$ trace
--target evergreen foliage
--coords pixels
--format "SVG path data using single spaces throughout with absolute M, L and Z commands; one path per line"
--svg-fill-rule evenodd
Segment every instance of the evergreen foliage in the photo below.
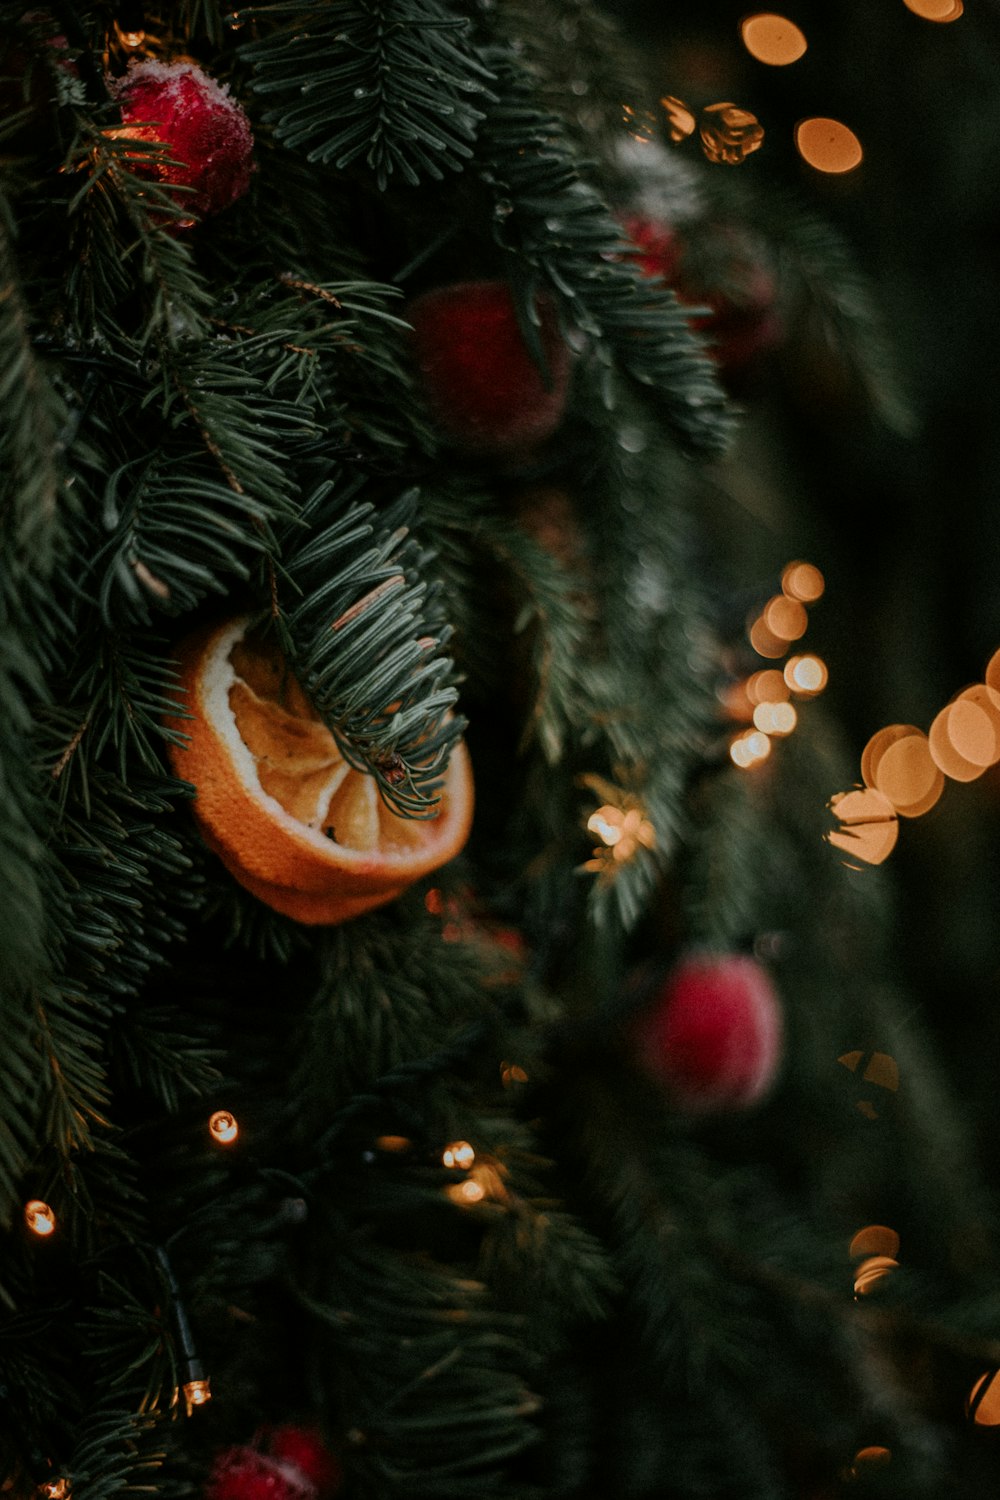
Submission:
M 933 1078 L 878 956 L 888 913 L 877 894 L 858 898 L 819 843 L 833 729 L 778 747 L 771 790 L 731 768 L 718 694 L 741 670 L 733 618 L 745 601 L 720 575 L 701 526 L 718 486 L 691 459 L 723 453 L 737 423 L 714 361 L 673 291 L 642 276 L 622 227 L 634 194 L 618 88 L 633 87 L 632 120 L 651 93 L 612 25 L 580 0 L 504 5 L 378 0 L 226 8 L 200 0 L 149 11 L 143 49 L 163 60 L 190 54 L 251 113 L 259 168 L 244 199 L 202 225 L 160 175 L 169 148 L 122 131 L 107 85 L 129 62 L 113 7 L 55 1 L 50 19 L 3 0 L 3 87 L 16 82 L 0 175 L 0 1481 L 20 1500 L 64 1477 L 75 1500 L 145 1492 L 180 1500 L 203 1494 L 216 1453 L 285 1420 L 318 1426 L 344 1460 L 350 1496 L 518 1500 L 831 1494 L 873 1423 L 901 1455 L 880 1494 L 934 1494 L 945 1447 L 902 1373 L 880 1383 L 901 1332 L 927 1355 L 996 1361 L 995 1233 L 953 1109 L 934 1092 L 935 1130 L 904 1100 L 874 1152 L 834 1064 L 840 1048 L 894 1042 L 915 1078 Z M 410 824 L 435 816 L 453 747 L 465 734 L 477 776 L 478 820 L 465 853 L 381 910 L 318 930 L 278 914 L 237 884 L 199 837 L 167 750 L 185 736 L 176 647 L 198 626 L 239 614 L 273 636 L 344 756 Z M 552 305 L 575 364 L 565 420 L 546 443 L 485 460 L 438 434 L 408 340 L 404 296 L 467 274 L 501 276 L 514 288 L 524 340 L 540 364 L 539 305 Z M 636 1065 L 632 1024 L 677 953 L 690 945 L 767 955 L 786 997 L 789 1067 L 770 1105 L 736 1122 L 682 1119 Z M 902 424 L 869 329 L 868 296 L 841 243 L 800 211 L 748 195 L 729 209 L 787 270 L 788 316 L 806 299 L 877 419 Z M 959 1272 L 930 1234 L 926 1271 L 898 1277 L 876 1315 L 852 1316 L 848 1235 L 884 1201 L 905 1214 L 925 1181 L 978 1234 L 976 1266 Z M 587 826 L 607 806 L 650 830 L 622 859 Z M 698 241 L 686 178 L 665 172 L 657 189 Z M 182 1415 L 194 1358 L 212 1371 L 213 1403 Z M 220 1149 L 205 1124 L 222 1107 L 240 1119 L 240 1142 Z M 36 1198 L 55 1211 L 54 1235 L 31 1235 L 22 1208 Z

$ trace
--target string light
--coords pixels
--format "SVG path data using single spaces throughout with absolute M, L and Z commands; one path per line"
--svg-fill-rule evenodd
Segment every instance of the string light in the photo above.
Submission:
M 115 29 L 117 39 L 122 48 L 128 51 L 135 51 L 143 45 L 146 35 L 145 31 L 140 29 L 131 29 L 125 30 L 116 22 Z
M 374 1140 L 375 1147 L 382 1152 L 390 1154 L 404 1154 L 412 1148 L 412 1141 L 407 1137 L 396 1135 L 381 1135 Z
M 800 59 L 807 50 L 806 37 L 799 27 L 785 17 L 774 13 L 758 13 L 745 18 L 741 23 L 741 38 L 748 52 L 757 60 L 771 66 L 786 66 Z
M 36 1495 L 47 1500 L 68 1500 L 72 1493 L 70 1481 L 63 1475 L 43 1482 L 36 1489 Z
M 804 161 L 818 171 L 831 175 L 839 175 L 854 170 L 864 157 L 861 143 L 853 131 L 841 122 L 827 117 L 811 117 L 800 122 L 795 128 L 795 145 Z
M 181 1389 L 185 1404 L 186 1415 L 190 1417 L 193 1413 L 194 1408 L 207 1404 L 211 1400 L 210 1379 L 204 1376 L 184 1382 Z
M 211 1135 L 218 1144 L 225 1145 L 231 1145 L 238 1139 L 239 1131 L 238 1123 L 234 1115 L 226 1110 L 216 1110 L 210 1117 L 208 1124 Z
M 447 1194 L 451 1201 L 461 1206 L 470 1206 L 482 1201 L 486 1197 L 485 1189 L 481 1183 L 470 1178 L 461 1183 L 451 1186 L 446 1189 Z
M 615 795 L 617 802 L 607 802 L 589 816 L 586 826 L 588 831 L 597 835 L 603 842 L 593 850 L 593 857 L 582 866 L 584 870 L 605 875 L 614 874 L 617 867 L 633 858 L 641 847 L 650 850 L 656 847 L 656 830 L 636 798 L 598 777 L 584 775 L 579 781 L 601 796 Z
M 772 597 L 763 610 L 762 617 L 766 626 L 776 638 L 784 642 L 797 641 L 806 631 L 808 619 L 804 604 L 782 593 Z
M 917 817 L 929 810 L 940 799 L 944 786 L 944 777 L 932 758 L 928 737 L 920 730 L 910 725 L 894 725 L 880 732 L 870 741 L 862 755 L 862 775 L 867 785 L 883 794 L 900 817 Z
M 529 1082 L 529 1076 L 523 1067 L 503 1061 L 500 1066 L 501 1080 L 504 1088 L 510 1088 L 516 1084 L 523 1084 Z
M 848 1477 L 853 1478 L 858 1478 L 858 1467 L 867 1468 L 885 1466 L 891 1462 L 891 1449 L 876 1444 L 859 1449 L 854 1458 L 853 1465 L 848 1471 Z
M 767 669 L 754 673 L 746 682 L 746 695 L 752 704 L 775 703 L 786 701 L 789 697 L 789 688 L 782 673 L 776 669 Z
M 474 1149 L 468 1141 L 455 1141 L 445 1148 L 442 1157 L 443 1165 L 448 1168 L 458 1168 L 466 1171 L 474 1164 L 476 1157 Z
M 51 1207 L 42 1200 L 34 1199 L 28 1201 L 24 1207 L 24 1220 L 30 1232 L 41 1238 L 47 1237 L 54 1233 L 57 1223 L 56 1217 Z
M 730 757 L 738 768 L 747 770 L 767 759 L 771 752 L 771 741 L 768 735 L 758 729 L 748 731 L 734 739 L 730 745 Z

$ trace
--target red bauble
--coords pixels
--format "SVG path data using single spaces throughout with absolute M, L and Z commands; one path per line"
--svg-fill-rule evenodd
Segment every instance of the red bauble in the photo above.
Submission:
M 316 1429 L 287 1425 L 269 1429 L 266 1440 L 267 1449 L 273 1458 L 294 1466 L 308 1478 L 316 1488 L 318 1500 L 324 1500 L 338 1492 L 342 1479 L 341 1464 L 325 1445 L 320 1433 Z
M 164 183 L 193 190 L 178 196 L 180 206 L 199 219 L 228 207 L 248 189 L 252 171 L 253 138 L 248 120 L 240 104 L 220 85 L 193 63 L 148 60 L 130 63 L 127 74 L 114 85 L 125 124 L 137 138 L 163 142 L 175 164 L 158 166 L 155 174 Z
M 774 279 L 737 234 L 720 231 L 714 255 L 724 261 L 725 279 L 729 288 L 726 294 L 703 287 L 686 269 L 684 240 L 669 225 L 635 216 L 622 223 L 628 238 L 639 248 L 633 259 L 644 275 L 670 285 L 683 305 L 709 307 L 709 313 L 689 319 L 691 327 L 704 333 L 711 344 L 711 353 L 724 373 L 738 372 L 781 341 L 782 326 L 775 307 L 777 291 Z
M 318 1500 L 317 1486 L 309 1476 L 295 1464 L 268 1456 L 249 1446 L 238 1446 L 223 1451 L 216 1458 L 205 1491 L 206 1500 Z
M 540 442 L 552 434 L 563 417 L 570 371 L 569 350 L 560 335 L 554 311 L 548 302 L 538 301 L 539 338 L 550 378 L 546 380 L 532 357 L 519 327 L 512 292 L 504 281 L 456 283 L 418 296 L 409 306 L 406 315 L 413 328 L 415 355 L 427 402 L 439 426 L 456 446 L 475 453 L 501 453 Z
M 738 1109 L 758 1101 L 773 1083 L 780 1062 L 783 1032 L 781 1003 L 767 973 L 750 957 L 737 955 L 693 955 L 679 963 L 654 1001 L 635 1026 L 636 1057 L 645 1071 L 663 1084 L 678 1105 L 694 1114 Z

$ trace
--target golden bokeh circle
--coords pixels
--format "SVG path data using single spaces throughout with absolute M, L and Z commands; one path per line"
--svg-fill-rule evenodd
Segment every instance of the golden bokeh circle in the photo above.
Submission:
M 814 169 L 827 174 L 843 174 L 856 168 L 864 157 L 861 143 L 853 131 L 841 122 L 827 117 L 810 117 L 799 122 L 795 128 L 795 143 L 800 155 Z
M 1000 740 L 995 719 L 989 708 L 971 696 L 962 695 L 950 703 L 935 717 L 928 734 L 931 753 L 940 770 L 953 781 L 968 782 L 976 779 L 1000 758 Z
M 815 565 L 801 561 L 792 561 L 783 570 L 781 582 L 782 591 L 789 597 L 804 603 L 813 603 L 821 597 L 825 588 L 825 581 L 822 573 Z
M 758 13 L 743 19 L 740 29 L 743 43 L 747 50 L 756 60 L 771 66 L 786 66 L 798 60 L 805 54 L 808 45 L 805 35 L 797 25 L 785 17 L 774 13 Z
M 754 620 L 749 629 L 749 642 L 758 655 L 770 659 L 778 659 L 787 652 L 789 642 L 775 634 L 762 616 Z
M 900 1246 L 900 1239 L 896 1231 L 884 1225 L 872 1224 L 858 1231 L 851 1240 L 849 1253 L 852 1258 L 863 1256 L 878 1256 L 897 1257 Z
M 800 695 L 810 697 L 818 695 L 825 687 L 828 681 L 828 671 L 822 659 L 811 654 L 791 656 L 784 669 L 784 679 L 790 689 Z
M 995 1378 L 1000 1372 L 995 1369 L 984 1372 L 973 1385 L 966 1402 L 966 1410 L 969 1417 L 977 1426 L 1000 1427 L 1000 1382 Z
M 830 807 L 841 826 L 828 832 L 825 837 L 830 844 L 863 863 L 876 865 L 882 863 L 892 851 L 898 838 L 898 820 L 891 804 L 879 791 L 869 788 L 857 788 L 831 797 Z
M 964 12 L 963 0 L 903 0 L 904 5 L 914 14 L 922 19 L 937 23 L 948 23 L 958 19 Z
M 769 600 L 763 611 L 762 617 L 766 626 L 775 637 L 787 642 L 798 640 L 806 631 L 808 619 L 804 605 L 799 601 L 782 593 L 774 596 Z

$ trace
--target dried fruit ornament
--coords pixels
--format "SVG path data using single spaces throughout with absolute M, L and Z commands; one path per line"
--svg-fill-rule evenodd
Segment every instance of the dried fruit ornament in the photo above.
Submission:
M 194 813 L 204 839 L 244 888 L 273 908 L 305 924 L 337 924 L 390 901 L 415 881 L 451 860 L 464 846 L 471 824 L 474 797 L 471 765 L 463 741 L 454 747 L 445 773 L 436 815 L 426 819 L 401 818 L 382 802 L 375 778 L 352 768 L 343 758 L 334 738 L 309 703 L 277 647 L 249 631 L 249 618 L 243 617 L 194 634 L 179 647 L 181 702 L 191 717 L 174 716 L 168 724 L 188 737 L 185 744 L 170 746 L 174 774 L 195 786 Z

